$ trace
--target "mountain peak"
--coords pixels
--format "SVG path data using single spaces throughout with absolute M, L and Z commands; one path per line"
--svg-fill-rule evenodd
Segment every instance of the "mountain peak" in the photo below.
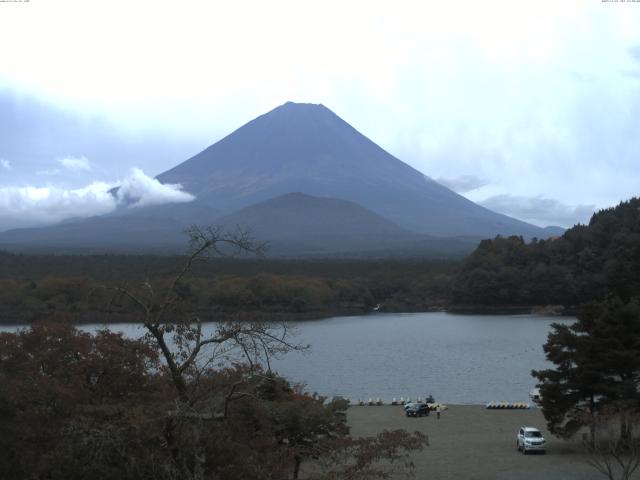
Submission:
M 298 102 L 288 101 L 275 109 L 282 108 L 294 109 L 307 108 L 320 108 L 328 110 L 323 104 L 316 104 L 308 102 Z
M 328 108 L 322 104 L 306 103 L 300 103 L 289 101 L 277 107 L 258 118 L 271 118 L 278 115 L 293 116 L 301 116 L 310 117 L 327 115 L 328 114 L 334 118 L 338 119 L 337 115 Z
M 488 236 L 516 234 L 543 237 L 542 229 L 495 213 L 475 204 L 434 181 L 425 181 L 425 175 L 388 153 L 322 104 L 287 102 L 252 120 L 215 144 L 188 160 L 156 177 L 163 183 L 180 184 L 200 202 L 226 213 L 291 192 L 301 192 L 312 196 L 338 198 L 354 202 L 408 230 L 440 236 Z

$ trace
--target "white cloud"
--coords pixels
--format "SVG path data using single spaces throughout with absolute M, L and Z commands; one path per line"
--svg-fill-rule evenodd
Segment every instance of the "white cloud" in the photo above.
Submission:
M 0 167 L 5 170 L 11 170 L 11 164 L 8 160 L 4 159 L 0 159 Z
M 578 223 L 587 223 L 596 209 L 595 205 L 567 205 L 557 200 L 546 198 L 539 196 L 531 197 L 504 195 L 496 195 L 478 203 L 483 206 L 497 212 L 505 214 L 540 226 L 547 226 L 552 225 L 566 227 L 570 227 Z
M 440 177 L 436 179 L 437 182 L 458 193 L 465 193 L 480 188 L 489 184 L 489 181 L 473 175 L 463 175 L 458 177 L 450 178 Z
M 70 156 L 66 157 L 57 159 L 60 164 L 66 169 L 72 171 L 91 171 L 91 166 L 89 160 L 84 156 L 77 157 Z
M 56 168 L 57 169 L 48 169 L 38 170 L 36 171 L 36 175 L 47 176 L 54 176 L 59 175 L 63 172 L 61 170 Z
M 95 182 L 81 189 L 66 190 L 53 187 L 0 187 L 0 231 L 17 226 L 43 225 L 53 223 L 71 217 L 86 217 L 108 213 L 116 207 L 116 203 L 112 195 L 108 193 L 109 185 L 101 182 Z
M 192 201 L 195 197 L 188 193 L 181 191 L 181 185 L 163 184 L 153 178 L 146 176 L 142 170 L 137 168 L 133 168 L 128 175 L 121 183 L 117 193 L 118 202 L 127 204 L 131 208 L 169 203 L 182 203 Z
M 74 189 L 65 189 L 57 187 L 0 187 L 0 231 L 18 227 L 37 226 L 49 224 L 75 217 L 87 217 L 109 213 L 120 206 L 130 208 L 168 203 L 187 202 L 195 198 L 191 195 L 181 191 L 179 185 L 164 185 L 152 178 L 145 175 L 141 169 L 133 168 L 122 181 L 115 184 L 100 182 L 94 182 L 82 188 Z M 110 191 L 120 185 L 120 187 L 115 195 Z

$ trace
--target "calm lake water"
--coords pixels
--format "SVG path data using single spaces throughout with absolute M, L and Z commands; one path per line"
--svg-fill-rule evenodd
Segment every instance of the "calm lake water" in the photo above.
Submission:
M 362 316 L 338 317 L 296 323 L 296 341 L 312 346 L 306 353 L 291 353 L 272 362 L 272 368 L 295 382 L 305 382 L 309 391 L 328 396 L 341 395 L 356 400 L 380 397 L 388 403 L 393 398 L 433 395 L 440 402 L 456 404 L 472 404 L 492 401 L 529 401 L 528 393 L 536 384 L 529 371 L 547 367 L 542 348 L 552 323 L 571 323 L 575 319 L 526 315 L 458 315 L 440 312 L 403 314 L 373 314 Z M 139 336 L 143 331 L 139 325 L 119 324 L 110 327 L 129 336 Z M 90 330 L 98 326 L 85 326 Z
M 394 397 L 423 397 L 431 393 L 438 401 L 457 404 L 484 403 L 491 400 L 528 401 L 528 395 L 536 382 L 530 374 L 530 370 L 548 367 L 542 348 L 553 322 L 573 323 L 573 319 L 524 315 L 510 316 L 462 315 L 434 312 L 435 313 L 382 314 L 353 317 L 340 317 L 312 322 L 302 322 L 298 327 L 300 341 L 312 344 L 309 354 L 290 354 L 277 362 L 276 367 L 281 373 L 295 380 L 305 380 L 309 390 L 325 395 L 343 395 L 354 400 L 380 397 L 388 402 Z

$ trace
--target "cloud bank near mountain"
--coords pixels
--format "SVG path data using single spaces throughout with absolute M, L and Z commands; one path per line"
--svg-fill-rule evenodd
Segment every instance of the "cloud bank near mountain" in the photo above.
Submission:
M 540 196 L 532 197 L 505 195 L 496 195 L 478 203 L 491 210 L 521 219 L 540 226 L 556 225 L 564 227 L 570 227 L 578 223 L 586 224 L 596 209 L 596 205 L 568 205 L 553 199 L 545 198 Z
M 16 228 L 53 224 L 68 218 L 87 217 L 106 214 L 118 208 L 133 208 L 170 203 L 181 203 L 193 201 L 195 197 L 183 191 L 181 185 L 163 184 L 148 176 L 140 168 L 132 168 L 126 177 L 117 183 L 95 181 L 81 188 L 67 189 L 51 186 L 0 187 L 0 231 Z
M 487 180 L 473 175 L 464 175 L 452 178 L 438 177 L 435 181 L 458 193 L 466 193 L 478 189 L 491 183 Z

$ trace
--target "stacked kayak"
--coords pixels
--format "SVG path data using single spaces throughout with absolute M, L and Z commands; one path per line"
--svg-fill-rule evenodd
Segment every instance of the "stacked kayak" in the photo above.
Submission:
M 492 401 L 485 405 L 487 409 L 527 409 L 531 408 L 529 404 L 521 402 L 512 403 L 503 401 L 499 402 Z

